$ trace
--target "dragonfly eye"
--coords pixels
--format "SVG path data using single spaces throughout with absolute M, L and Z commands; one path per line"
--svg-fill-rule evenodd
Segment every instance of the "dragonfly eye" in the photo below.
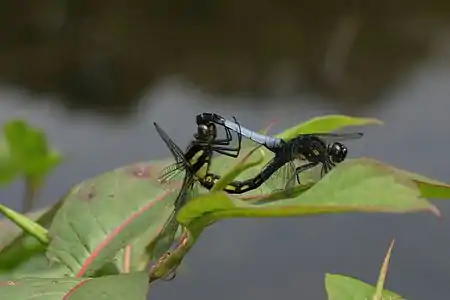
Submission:
M 330 157 L 331 161 L 335 163 L 339 163 L 343 161 L 346 158 L 348 150 L 346 146 L 341 143 L 335 142 L 336 143 L 329 144 L 327 148 L 328 148 L 327 151 Z
M 210 131 L 209 127 L 205 124 L 199 124 L 197 128 L 197 133 L 195 137 L 198 139 L 203 140 L 207 140 L 210 134 L 209 131 Z

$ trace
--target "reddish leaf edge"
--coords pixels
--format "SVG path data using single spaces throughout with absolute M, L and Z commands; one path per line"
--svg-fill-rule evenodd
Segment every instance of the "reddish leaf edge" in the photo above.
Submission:
M 62 299 L 62 300 L 66 300 L 79 288 L 87 282 L 91 280 L 93 278 L 87 278 L 79 282 L 74 286 L 67 292 Z
M 161 201 L 173 191 L 168 190 L 163 194 L 156 198 L 156 200 L 151 202 L 144 206 L 136 212 L 131 215 L 126 219 L 118 226 L 108 235 L 102 240 L 87 258 L 75 276 L 75 278 L 79 278 L 83 276 L 88 268 L 97 256 L 101 253 L 102 249 L 106 247 L 113 239 L 116 236 L 130 223 L 144 212 L 149 209 L 157 203 Z

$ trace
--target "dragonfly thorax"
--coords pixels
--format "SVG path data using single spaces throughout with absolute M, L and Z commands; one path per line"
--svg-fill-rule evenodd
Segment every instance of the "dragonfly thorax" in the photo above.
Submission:
M 305 160 L 311 162 L 318 163 L 322 162 L 327 159 L 328 155 L 327 150 L 327 146 L 320 138 L 312 136 L 303 136 L 300 140 L 300 138 L 293 142 L 292 147 L 292 159 Z
M 346 158 L 348 150 L 346 146 L 341 143 L 337 142 L 328 145 L 327 150 L 328 156 L 329 154 L 330 160 L 334 163 L 338 163 L 342 162 Z

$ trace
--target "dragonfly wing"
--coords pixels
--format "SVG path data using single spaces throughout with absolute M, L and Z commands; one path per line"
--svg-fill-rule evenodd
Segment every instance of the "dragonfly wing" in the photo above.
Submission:
M 186 170 L 186 166 L 182 163 L 174 163 L 162 169 L 159 175 L 159 179 L 162 183 L 167 184 L 175 180 L 182 180 L 182 175 L 184 175 L 184 171 Z
M 294 174 L 295 172 L 295 167 L 293 167 L 291 163 L 288 163 L 278 169 L 272 176 L 267 179 L 265 183 L 270 189 L 275 190 L 280 190 L 285 188 L 287 183 Z M 273 158 L 268 164 L 271 164 L 274 160 Z
M 354 133 L 312 133 L 307 135 L 313 135 L 318 137 L 321 138 L 332 141 L 343 141 L 347 140 L 358 139 L 362 138 L 363 134 L 364 133 L 356 132 Z
M 157 238 L 153 252 L 153 256 L 156 258 L 161 257 L 171 246 L 175 238 L 176 233 L 178 228 L 178 223 L 176 219 L 176 214 L 175 209 L 171 214 L 168 219 L 164 225 Z
M 157 123 L 153 123 L 158 133 L 165 143 L 173 155 L 176 161 L 176 164 L 181 164 L 187 166 L 189 165 L 189 162 L 185 159 L 184 154 L 184 153 L 175 143 L 162 129 Z
M 284 189 L 286 190 L 290 190 L 291 189 L 295 186 L 296 180 L 296 170 L 295 163 L 292 161 L 285 165 L 286 173 L 286 177 Z
M 178 179 L 182 175 L 183 171 L 190 169 L 190 164 L 185 158 L 184 153 L 175 143 L 163 130 L 157 123 L 153 123 L 158 133 L 169 149 L 173 156 L 176 162 L 173 164 L 168 166 L 161 171 L 159 178 L 163 183 L 167 183 L 171 181 L 175 178 L 178 177 Z
M 194 183 L 194 179 L 193 176 L 185 176 L 182 186 L 176 199 L 174 203 L 174 209 L 170 216 L 164 225 L 157 239 L 155 250 L 155 256 L 159 257 L 161 255 L 170 248 L 174 240 L 179 227 L 179 225 L 176 219 L 176 214 L 193 195 L 194 193 L 193 187 Z

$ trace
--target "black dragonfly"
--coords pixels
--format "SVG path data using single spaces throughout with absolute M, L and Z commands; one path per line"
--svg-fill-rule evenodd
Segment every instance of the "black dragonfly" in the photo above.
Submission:
M 273 159 L 266 164 L 261 171 L 255 177 L 241 181 L 233 181 L 224 190 L 229 193 L 234 194 L 241 194 L 256 189 L 266 182 L 271 187 L 277 187 L 281 182 L 283 190 L 288 190 L 295 185 L 295 177 L 300 185 L 300 173 L 312 168 L 322 163 L 321 178 L 337 164 L 345 160 L 348 152 L 347 148 L 341 141 L 361 138 L 364 133 L 322 133 L 300 134 L 294 138 L 289 140 L 267 136 L 248 129 L 241 126 L 237 123 L 226 119 L 218 114 L 210 113 L 204 113 L 197 116 L 197 121 L 207 123 L 212 122 L 228 129 L 234 131 L 256 143 L 263 146 L 275 154 Z M 219 175 L 209 173 L 207 182 L 210 188 L 220 179 Z M 302 165 L 296 167 L 295 160 L 307 161 Z

